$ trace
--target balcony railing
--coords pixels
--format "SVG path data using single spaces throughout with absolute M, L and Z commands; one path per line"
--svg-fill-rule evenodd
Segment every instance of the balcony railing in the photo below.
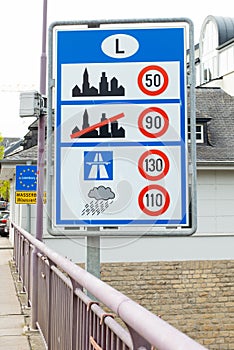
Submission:
M 14 230 L 14 257 L 17 269 L 27 295 L 28 304 L 32 306 L 32 313 L 36 314 L 36 324 L 43 336 L 48 350 L 128 350 L 204 350 L 205 348 L 161 319 L 110 286 L 47 247 L 23 229 L 12 223 Z M 126 328 L 116 321 L 115 317 L 121 319 Z M 94 301 L 87 295 L 94 295 Z M 35 294 L 32 299 L 33 289 Z

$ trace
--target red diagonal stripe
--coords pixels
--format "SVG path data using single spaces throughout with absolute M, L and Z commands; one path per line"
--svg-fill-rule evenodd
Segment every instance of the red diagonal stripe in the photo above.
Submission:
M 88 128 L 83 129 L 72 134 L 69 136 L 73 139 L 74 138 L 80 137 L 80 136 L 85 134 L 102 126 L 107 124 L 124 117 L 124 113 L 120 113 L 112 117 L 100 122 L 88 127 Z

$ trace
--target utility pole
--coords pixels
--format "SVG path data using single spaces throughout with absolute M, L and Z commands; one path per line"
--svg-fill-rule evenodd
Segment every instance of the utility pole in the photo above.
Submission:
M 43 111 L 39 116 L 38 121 L 38 145 L 37 168 L 37 190 L 36 213 L 36 238 L 42 242 L 43 236 L 43 206 L 44 184 L 44 174 L 45 152 L 45 115 Z M 40 67 L 40 94 L 46 96 L 46 67 L 47 61 L 46 48 L 47 26 L 47 0 L 43 0 L 43 13 L 42 36 L 42 49 Z M 33 274 L 32 297 L 32 328 L 37 329 L 38 309 L 38 253 L 37 249 L 34 249 L 33 256 Z
M 37 168 L 37 189 L 36 220 L 36 238 L 42 241 L 43 235 L 43 205 L 44 183 L 44 174 L 45 152 L 45 115 L 43 111 L 38 118 L 38 145 Z M 44 0 L 43 9 L 43 14 L 42 37 L 42 47 L 40 71 L 40 92 L 41 96 L 46 95 L 46 66 L 47 62 L 46 49 L 47 25 L 47 0 Z

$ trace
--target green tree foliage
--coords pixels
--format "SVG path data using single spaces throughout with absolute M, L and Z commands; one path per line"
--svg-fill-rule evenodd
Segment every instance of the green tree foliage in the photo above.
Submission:
M 4 152 L 4 146 L 2 145 L 1 144 L 3 142 L 3 138 L 0 133 L 0 161 L 2 158 L 3 160 Z
M 9 202 L 10 194 L 10 182 L 7 180 L 0 180 L 0 195 L 2 198 L 8 202 Z
M 0 180 L 0 195 L 4 200 L 9 201 L 10 195 L 10 182 L 7 180 Z M 0 160 L 3 159 L 4 155 L 4 146 L 2 145 L 3 139 L 2 135 L 0 133 Z

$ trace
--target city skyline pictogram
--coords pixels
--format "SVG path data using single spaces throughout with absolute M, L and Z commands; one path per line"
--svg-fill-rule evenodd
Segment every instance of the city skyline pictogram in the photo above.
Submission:
M 83 77 L 82 88 L 81 88 L 77 85 L 74 86 L 72 90 L 72 97 L 87 96 L 124 96 L 125 94 L 125 89 L 121 84 L 120 86 L 118 80 L 116 77 L 112 77 L 110 81 L 108 81 L 108 79 L 106 75 L 106 72 L 102 72 L 100 79 L 100 81 L 97 88 L 93 86 L 90 86 L 89 78 L 89 74 L 87 68 L 85 68 L 83 75 Z
M 71 134 L 71 138 L 125 138 L 125 130 L 123 127 L 119 126 L 117 119 L 124 117 L 124 114 L 122 113 L 108 119 L 106 116 L 106 113 L 102 113 L 101 118 L 99 123 L 90 126 L 89 120 L 89 116 L 86 108 L 83 115 L 82 128 L 83 129 L 79 129 L 78 126 L 75 126 Z

